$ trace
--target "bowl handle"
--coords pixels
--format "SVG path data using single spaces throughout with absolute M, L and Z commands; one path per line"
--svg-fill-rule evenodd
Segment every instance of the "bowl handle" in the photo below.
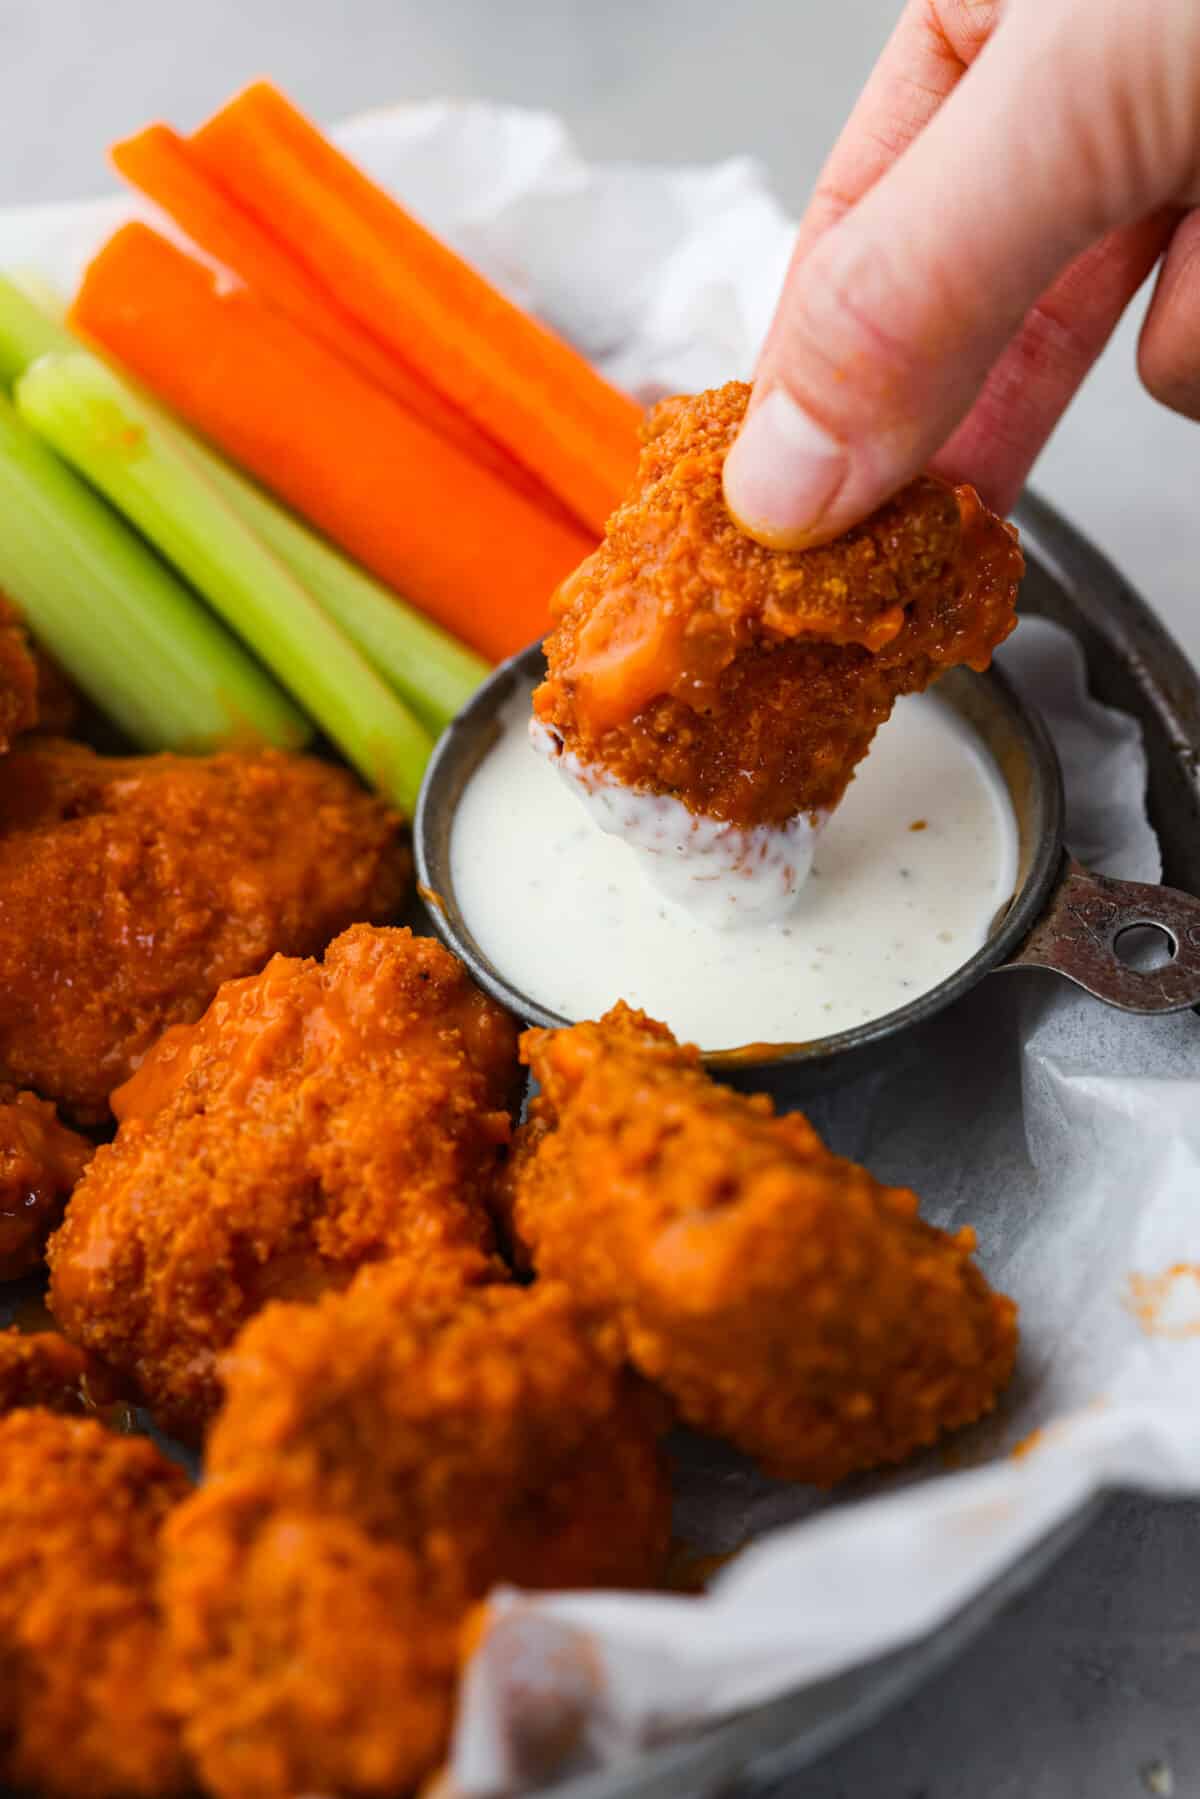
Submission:
M 1141 1014 L 1167 1013 L 1200 1006 L 1200 898 L 1169 887 L 1118 880 L 1091 872 L 1066 855 L 1045 909 L 1020 949 L 1000 969 L 1040 967 L 1059 973 L 1115 1008 Z M 1165 939 L 1160 965 L 1135 967 L 1118 953 L 1118 940 L 1131 929 L 1148 926 L 1157 929 Z

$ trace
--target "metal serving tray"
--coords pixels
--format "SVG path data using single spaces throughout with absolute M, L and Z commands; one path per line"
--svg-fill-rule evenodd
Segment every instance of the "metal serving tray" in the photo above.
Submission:
M 1040 498 L 1028 493 L 1015 513 L 1030 568 L 1022 590 L 1022 610 L 1052 618 L 1072 630 L 1085 650 L 1092 690 L 1097 697 L 1136 716 L 1142 725 L 1149 763 L 1149 810 L 1162 844 L 1165 882 L 1200 894 L 1200 678 L 1153 612 L 1105 558 Z M 737 1781 L 740 1792 L 804 1766 L 868 1726 L 957 1656 L 998 1612 L 1039 1578 L 1098 1513 L 1104 1501 L 1091 1500 L 940 1628 L 904 1648 L 741 1714 L 725 1723 L 615 1769 L 571 1781 L 555 1789 L 558 1799 L 700 1799 Z M 29 1304 L 30 1284 L 22 1282 L 17 1292 L 0 1290 L 0 1327 Z M 9 1789 L 0 1788 L 0 1799 L 16 1799 Z

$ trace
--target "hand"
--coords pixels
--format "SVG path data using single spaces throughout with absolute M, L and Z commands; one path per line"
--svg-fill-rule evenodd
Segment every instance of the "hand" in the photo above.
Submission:
M 739 523 L 764 543 L 793 548 L 827 540 L 857 522 L 923 467 L 975 484 L 995 509 L 1010 508 L 1034 459 L 1145 277 L 1163 259 L 1138 351 L 1141 379 L 1158 400 L 1200 419 L 1200 210 L 1200 107 L 1200 0 L 910 0 L 822 176 L 805 217 L 777 312 L 759 363 L 750 412 L 724 470 L 726 498 Z

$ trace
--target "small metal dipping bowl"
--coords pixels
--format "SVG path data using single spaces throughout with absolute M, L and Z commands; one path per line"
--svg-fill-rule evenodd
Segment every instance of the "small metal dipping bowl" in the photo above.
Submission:
M 758 1043 L 705 1055 L 706 1065 L 724 1080 L 790 1097 L 855 1071 L 898 1037 L 955 1002 L 991 972 L 1033 968 L 1052 970 L 1118 1009 L 1145 1014 L 1174 1012 L 1200 1004 L 1200 899 L 1172 888 L 1122 881 L 1091 873 L 1070 857 L 1063 847 L 1064 790 L 1056 752 L 1039 717 L 1028 708 L 1005 677 L 995 670 L 981 676 L 961 667 L 948 673 L 937 685 L 938 695 L 958 712 L 989 749 L 1008 789 L 1019 832 L 1019 869 L 1014 897 L 998 912 L 985 945 L 946 979 L 906 1005 L 850 1030 L 800 1043 Z M 457 801 L 501 732 L 500 718 L 515 695 L 530 693 L 545 671 L 539 644 L 500 665 L 444 734 L 428 767 L 417 810 L 413 836 L 420 889 L 440 938 L 469 966 L 476 981 L 507 1009 L 529 1023 L 555 1027 L 569 1023 L 515 988 L 481 950 L 459 908 L 451 873 L 450 844 Z M 1149 926 L 1158 934 L 1158 958 L 1129 961 L 1127 932 Z

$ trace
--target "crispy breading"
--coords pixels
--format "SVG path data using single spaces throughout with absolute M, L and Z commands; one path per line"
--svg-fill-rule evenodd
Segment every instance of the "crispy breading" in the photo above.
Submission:
M 40 1266 L 47 1237 L 60 1221 L 65 1203 L 94 1152 L 93 1143 L 59 1123 L 53 1105 L 32 1095 L 0 1084 L 0 1282 L 17 1278 Z
M 468 1593 L 482 1592 L 497 1577 L 532 1586 L 643 1585 L 654 1578 L 666 1546 L 669 1505 L 655 1445 L 665 1408 L 636 1381 L 598 1356 L 565 1289 L 544 1282 L 526 1290 L 503 1282 L 464 1288 L 431 1269 L 399 1263 L 366 1268 L 345 1293 L 328 1295 L 315 1307 L 271 1306 L 247 1326 L 222 1364 L 227 1397 L 207 1443 L 209 1474 L 269 1469 L 282 1489 L 315 1506 L 354 1516 L 366 1529 L 416 1547 L 430 1565 L 448 1559 Z
M 84 1406 L 84 1385 L 88 1371 L 87 1359 L 78 1348 L 54 1331 L 25 1332 L 13 1328 L 0 1331 L 0 1415 L 24 1407 L 37 1407 L 68 1413 L 81 1412 Z
M 38 720 L 38 696 L 39 674 L 38 665 L 18 615 L 0 594 L 0 755 L 6 754 L 16 736 L 34 727 Z
M 37 714 L 35 728 L 38 733 L 53 737 L 71 736 L 84 720 L 88 719 L 88 709 L 81 695 L 61 668 L 38 644 L 33 643 L 32 650 L 37 676 L 36 710 Z M 93 710 L 91 717 L 94 721 L 97 716 Z
M 765 1096 L 745 1097 L 709 1080 L 694 1049 L 678 1046 L 665 1028 L 620 1004 L 600 1022 L 524 1034 L 521 1052 L 542 1089 L 519 1136 L 504 1187 L 512 1228 L 541 1275 L 562 1280 L 605 1332 L 609 1345 L 667 1391 L 693 1426 L 731 1439 L 777 1476 L 828 1484 L 859 1470 L 894 1462 L 990 1409 L 1014 1365 L 1016 1307 L 992 1291 L 971 1258 L 975 1235 L 967 1228 L 951 1236 L 922 1222 L 914 1193 L 883 1186 L 865 1170 L 832 1154 L 801 1115 L 776 1116 Z
M 198 1025 L 170 1034 L 113 1101 L 122 1123 L 113 1144 L 100 1148 L 49 1248 L 51 1309 L 65 1332 L 135 1384 L 168 1428 L 193 1437 L 218 1402 L 216 1358 L 250 1316 L 272 1297 L 308 1298 L 347 1283 L 360 1264 L 388 1257 L 456 1261 L 466 1278 L 482 1278 L 495 1265 L 486 1196 L 509 1132 L 516 1077 L 516 1027 L 440 944 L 403 930 L 356 926 L 332 943 L 323 962 L 276 957 L 260 975 L 226 985 Z
M 973 491 L 923 476 L 834 543 L 797 553 L 766 549 L 738 529 L 724 504 L 721 469 L 745 412 L 749 388 L 737 381 L 715 390 L 662 403 L 652 415 L 633 493 L 611 518 L 602 544 L 563 585 L 555 602 L 556 627 L 547 640 L 548 678 L 534 695 L 534 714 L 587 769 L 605 771 L 626 786 L 678 798 L 694 812 L 742 826 L 773 825 L 834 807 L 899 694 L 922 690 L 947 668 L 963 662 L 981 669 L 1016 622 L 1013 604 L 1023 565 L 1012 529 L 983 509 Z
M 290 1799 L 305 1793 L 393 1799 L 410 1789 L 442 1759 L 450 1729 L 462 1607 L 436 1594 L 419 1560 L 399 1544 L 373 1540 L 352 1519 L 289 1504 L 268 1472 L 211 1481 L 178 1510 L 167 1531 L 163 1596 L 171 1633 L 174 1707 L 184 1720 L 185 1741 L 207 1791 L 223 1799 Z
M 280 1799 L 303 1790 L 389 1796 L 428 1772 L 443 1752 L 449 1728 L 460 1626 L 473 1600 L 499 1579 L 531 1586 L 647 1583 L 661 1571 L 668 1542 L 670 1496 L 656 1441 L 666 1410 L 641 1384 L 596 1353 L 561 1287 L 457 1284 L 444 1270 L 395 1263 L 364 1269 L 348 1290 L 307 1306 L 273 1304 L 245 1328 L 225 1360 L 226 1399 L 208 1443 L 206 1486 L 176 1516 L 167 1535 L 164 1587 L 187 1742 L 206 1784 L 222 1799 Z
M 0 1421 L 0 1781 L 62 1799 L 153 1799 L 193 1790 L 166 1697 L 165 1640 L 155 1595 L 159 1535 L 168 1511 L 188 1490 L 187 1478 L 145 1439 L 115 1436 L 92 1420 L 61 1417 L 44 1410 L 25 1410 Z
M 272 953 L 315 954 L 336 932 L 360 920 L 385 922 L 394 917 L 404 895 L 410 863 L 397 818 L 345 771 L 313 758 L 279 753 L 103 758 L 77 743 L 32 740 L 0 761 L 0 1080 L 33 1089 L 84 1122 L 106 1116 L 108 1093 L 128 1077 L 167 1026 L 195 1021 L 224 980 L 258 971 Z

